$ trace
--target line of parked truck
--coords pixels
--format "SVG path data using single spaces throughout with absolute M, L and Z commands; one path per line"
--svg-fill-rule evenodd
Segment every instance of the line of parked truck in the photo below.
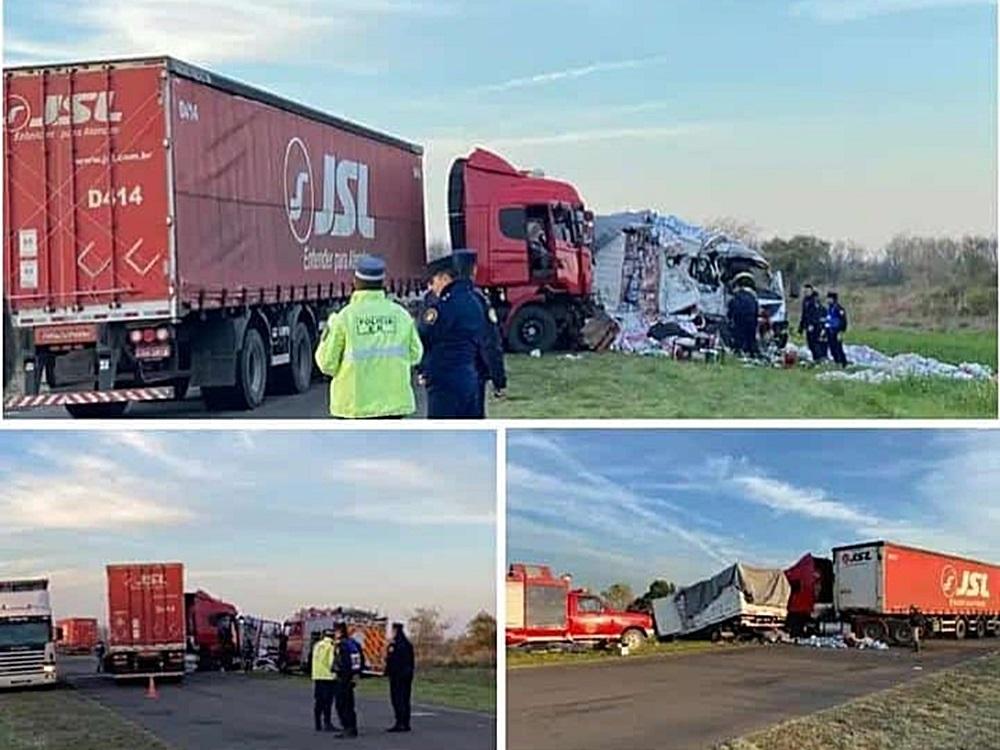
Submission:
M 352 270 L 360 255 L 374 253 L 386 259 L 389 292 L 415 303 L 426 259 L 422 147 L 315 110 L 169 57 L 6 68 L 7 111 L 4 132 L 4 294 L 24 349 L 19 365 L 23 394 L 5 402 L 9 410 L 62 404 L 73 416 L 115 416 L 132 402 L 181 398 L 195 385 L 209 408 L 256 408 L 269 392 L 303 392 L 313 376 L 312 352 L 330 311 L 342 305 L 350 293 Z M 453 162 L 446 187 L 451 247 L 478 250 L 477 284 L 492 298 L 510 350 L 524 352 L 578 343 L 585 322 L 601 305 L 594 283 L 594 216 L 573 184 L 516 168 L 499 155 L 479 148 Z M 709 288 L 720 288 L 719 270 L 708 260 L 696 276 Z
M 585 589 L 573 588 L 570 577 L 554 575 L 547 565 L 512 564 L 506 582 L 507 611 L 506 640 L 510 647 L 531 647 L 573 643 L 640 645 L 647 638 L 670 639 L 684 637 L 731 639 L 784 631 L 794 635 L 851 633 L 855 636 L 900 645 L 912 644 L 917 628 L 922 636 L 973 637 L 1000 636 L 1000 566 L 882 540 L 833 548 L 830 558 L 806 555 L 787 569 L 757 568 L 737 563 L 709 578 L 652 600 L 651 611 L 619 611 Z
M 104 671 L 115 678 L 180 677 L 192 670 L 229 670 L 246 667 L 288 672 L 309 671 L 312 647 L 323 631 L 343 621 L 364 651 L 367 671 L 377 675 L 383 671 L 389 619 L 374 612 L 347 608 L 303 608 L 282 623 L 238 612 L 237 607 L 200 590 L 185 593 L 183 563 L 145 563 L 107 566 L 107 627 L 103 637 L 96 618 L 70 617 L 54 622 L 47 579 L 0 581 L 0 688 L 52 684 L 58 680 L 56 654 L 93 654 L 99 642 L 106 644 L 101 654 Z

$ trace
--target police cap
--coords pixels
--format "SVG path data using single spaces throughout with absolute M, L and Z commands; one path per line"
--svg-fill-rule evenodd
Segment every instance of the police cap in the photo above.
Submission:
M 437 258 L 429 262 L 426 267 L 424 279 L 428 281 L 438 274 L 446 272 L 455 275 L 456 271 L 454 264 L 453 257 L 450 255 Z
M 359 259 L 355 271 L 355 277 L 360 280 L 368 282 L 380 282 L 384 280 L 386 270 L 384 261 L 379 257 L 370 255 L 366 255 Z

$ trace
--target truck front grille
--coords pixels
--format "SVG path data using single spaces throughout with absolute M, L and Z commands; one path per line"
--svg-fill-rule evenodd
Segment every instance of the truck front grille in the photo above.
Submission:
M 0 652 L 0 675 L 8 675 L 13 676 L 17 675 L 36 674 L 42 672 L 45 661 L 44 649 L 35 651 Z

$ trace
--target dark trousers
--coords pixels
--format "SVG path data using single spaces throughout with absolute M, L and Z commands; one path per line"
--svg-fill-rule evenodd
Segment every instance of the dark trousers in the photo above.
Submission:
M 742 322 L 736 323 L 735 330 L 735 334 L 737 350 L 749 356 L 755 357 L 759 356 L 757 344 L 757 336 L 756 325 L 754 321 Z
M 821 330 L 817 327 L 813 326 L 806 327 L 806 335 L 807 345 L 813 358 L 814 362 L 819 362 L 825 359 L 827 355 L 827 348 L 826 343 L 823 339 Z
M 478 378 L 469 382 L 450 384 L 433 385 L 427 388 L 427 417 L 433 419 L 452 419 L 475 418 L 481 417 L 481 402 L 479 394 L 481 390 Z
M 401 728 L 410 728 L 412 680 L 412 675 L 390 676 L 390 696 L 395 718 L 395 726 Z
M 484 419 L 486 416 L 486 399 L 487 379 L 480 379 L 477 393 L 476 418 Z
M 331 715 L 336 689 L 336 683 L 332 680 L 314 680 L 314 721 L 316 729 L 330 728 L 332 726 Z
M 845 367 L 849 364 L 844 351 L 840 332 L 829 331 L 828 334 L 828 345 L 831 358 L 840 366 Z
M 338 686 L 336 692 L 336 711 L 344 732 L 349 734 L 357 732 L 357 719 L 355 705 L 354 686 L 353 682 L 338 680 L 337 682 Z

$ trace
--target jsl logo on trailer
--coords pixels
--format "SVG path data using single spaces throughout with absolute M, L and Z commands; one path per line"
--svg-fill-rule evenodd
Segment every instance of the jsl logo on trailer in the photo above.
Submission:
M 369 168 L 367 164 L 349 159 L 339 158 L 334 154 L 324 154 L 322 161 L 322 185 L 317 185 L 308 149 L 302 139 L 293 136 L 287 143 L 284 156 L 284 195 L 290 230 L 299 244 L 305 245 L 312 236 L 350 237 L 358 235 L 366 239 L 375 239 L 375 220 L 369 214 Z
M 941 583 L 942 592 L 949 598 L 978 598 L 989 599 L 990 595 L 988 588 L 989 582 L 987 573 L 968 570 L 959 571 L 953 565 L 945 565 L 942 570 Z
M 122 122 L 122 112 L 114 110 L 114 92 L 100 91 L 76 92 L 72 96 L 59 94 L 50 94 L 46 96 L 42 114 L 32 116 L 31 107 L 27 99 L 18 95 L 8 96 L 7 125 L 10 132 L 17 132 L 25 128 L 40 128 L 44 126 L 63 126 L 83 124 L 91 122 L 108 124 Z

